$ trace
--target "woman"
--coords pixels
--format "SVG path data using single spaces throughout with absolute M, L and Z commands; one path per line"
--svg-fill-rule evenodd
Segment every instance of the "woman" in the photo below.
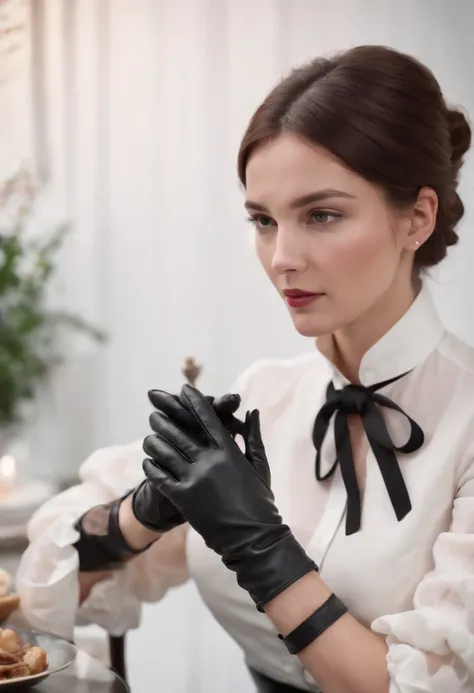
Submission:
M 272 90 L 253 117 L 241 144 L 238 168 L 262 266 L 287 305 L 297 332 L 317 339 L 315 353 L 294 359 L 258 363 L 240 377 L 233 395 L 214 402 L 187 386 L 178 398 L 159 391 L 151 391 L 153 434 L 145 439 L 145 481 L 140 483 L 141 445 L 118 447 L 96 453 L 82 467 L 82 484 L 50 500 L 30 522 L 30 543 L 18 580 L 24 608 L 34 619 L 46 606 L 50 625 L 68 609 L 69 628 L 75 621 L 96 621 L 116 632 L 136 625 L 139 600 L 158 600 L 168 587 L 192 575 L 211 612 L 243 649 L 259 691 L 321 690 L 327 693 L 457 693 L 474 690 L 474 352 L 442 326 L 422 277 L 427 269 L 439 263 L 458 238 L 455 230 L 464 210 L 456 189 L 463 157 L 470 144 L 470 128 L 462 113 L 448 109 L 434 76 L 414 59 L 384 47 L 365 46 L 297 68 Z M 49 603 L 47 586 L 55 584 L 55 603 Z M 243 445 L 233 438 L 241 432 Z

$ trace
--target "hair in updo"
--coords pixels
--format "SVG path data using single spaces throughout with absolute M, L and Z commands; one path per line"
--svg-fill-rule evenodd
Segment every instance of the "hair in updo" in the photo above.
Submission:
M 285 132 L 292 132 L 326 148 L 355 172 L 382 188 L 391 204 L 402 209 L 414 203 L 421 188 L 427 186 L 437 193 L 439 204 L 435 231 L 415 254 L 415 269 L 422 270 L 438 264 L 446 255 L 448 247 L 458 243 L 456 228 L 465 210 L 456 189 L 464 155 L 471 145 L 471 127 L 462 112 L 448 108 L 436 78 L 428 68 L 412 57 L 382 46 L 359 46 L 331 58 L 318 58 L 294 70 L 271 91 L 252 117 L 242 141 L 238 158 L 239 178 L 245 187 L 247 163 L 254 149 Z

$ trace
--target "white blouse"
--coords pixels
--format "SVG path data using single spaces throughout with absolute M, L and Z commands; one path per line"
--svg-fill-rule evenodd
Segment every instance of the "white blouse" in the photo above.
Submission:
M 419 451 L 398 456 L 413 508 L 402 521 L 397 521 L 373 452 L 368 453 L 360 532 L 347 536 L 345 532 L 346 492 L 339 469 L 331 479 L 318 483 L 315 478 L 315 454 L 311 433 L 315 417 L 325 399 L 326 387 L 331 378 L 338 389 L 348 382 L 319 351 L 293 359 L 259 362 L 242 375 L 235 388 L 242 396 L 242 409 L 260 408 L 263 437 L 272 471 L 272 485 L 281 516 L 320 568 L 321 576 L 359 621 L 388 640 L 387 664 L 391 679 L 390 693 L 463 693 L 474 691 L 474 350 L 443 328 L 427 288 L 423 289 L 407 313 L 364 357 L 360 367 L 361 384 L 369 385 L 409 373 L 381 390 L 422 427 L 426 441 Z M 81 467 L 81 484 L 51 499 L 36 513 L 29 525 L 30 544 L 18 572 L 17 586 L 25 614 L 34 627 L 53 629 L 71 637 L 74 624 L 95 622 L 116 634 L 139 625 L 140 601 L 158 601 L 170 586 L 183 582 L 190 574 L 211 612 L 242 648 L 249 664 L 269 676 L 307 690 L 319 689 L 296 657 L 289 656 L 268 618 L 257 611 L 249 596 L 238 587 L 235 577 L 192 529 L 177 528 L 104 582 L 97 584 L 88 599 L 78 608 L 77 555 L 72 545 L 77 538 L 73 523 L 88 508 L 115 498 L 141 481 L 142 442 L 95 452 Z M 383 408 L 385 421 L 395 445 L 402 445 L 410 434 L 406 417 Z M 336 458 L 332 426 L 322 448 L 322 463 L 327 470 Z

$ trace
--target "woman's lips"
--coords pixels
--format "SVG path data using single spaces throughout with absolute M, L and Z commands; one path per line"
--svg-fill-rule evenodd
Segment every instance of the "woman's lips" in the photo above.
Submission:
M 316 300 L 324 295 L 323 293 L 316 293 L 306 292 L 302 290 L 293 289 L 291 290 L 284 290 L 283 293 L 284 296 L 288 305 L 293 308 L 302 308 L 308 306 Z

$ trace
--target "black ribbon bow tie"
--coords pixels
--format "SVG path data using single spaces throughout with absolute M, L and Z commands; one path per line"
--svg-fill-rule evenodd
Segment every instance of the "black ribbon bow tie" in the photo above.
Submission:
M 361 518 L 361 506 L 360 493 L 356 476 L 347 416 L 354 413 L 360 416 L 369 442 L 378 464 L 395 513 L 399 521 L 405 517 L 412 508 L 407 488 L 401 472 L 395 452 L 404 453 L 411 453 L 421 448 L 424 442 L 424 434 L 420 426 L 403 411 L 400 407 L 376 391 L 404 377 L 405 373 L 394 378 L 368 387 L 350 384 L 337 391 L 331 381 L 326 392 L 326 401 L 317 415 L 314 424 L 312 437 L 316 452 L 316 478 L 321 482 L 334 474 L 337 464 L 340 463 L 341 473 L 347 494 L 346 535 L 352 534 L 360 530 Z M 397 448 L 391 439 L 379 407 L 385 407 L 396 411 L 404 415 L 410 423 L 411 431 L 407 443 Z M 336 449 L 336 460 L 327 474 L 321 475 L 321 449 L 331 418 L 335 413 L 334 430 Z

